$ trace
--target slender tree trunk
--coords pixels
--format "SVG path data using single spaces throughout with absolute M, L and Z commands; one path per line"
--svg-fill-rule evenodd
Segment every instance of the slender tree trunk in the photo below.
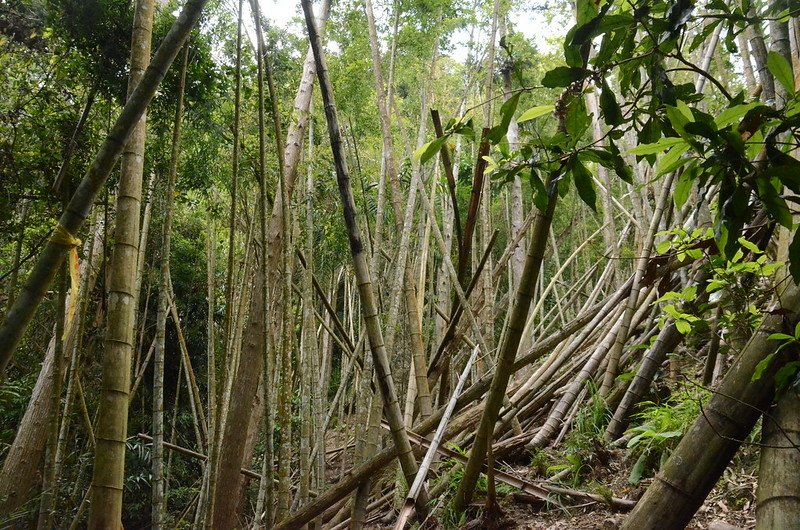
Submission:
M 19 228 L 18 235 L 15 242 L 11 273 L 8 286 L 8 297 L 7 308 L 13 307 L 16 298 L 17 292 L 19 273 L 21 262 L 21 256 L 28 216 L 30 211 L 30 204 L 28 200 L 23 200 L 19 206 L 20 210 Z
M 67 274 L 66 267 L 62 267 L 59 283 L 56 310 L 54 363 L 59 368 L 51 371 L 51 385 L 50 406 L 52 413 L 47 429 L 47 449 L 45 460 L 40 507 L 37 528 L 41 530 L 50 528 L 53 522 L 54 511 L 56 502 L 58 477 L 55 464 L 58 439 L 59 414 L 62 386 L 62 367 L 64 363 L 64 338 L 67 282 L 66 278 Z M 72 294 L 77 297 L 77 292 Z
M 239 364 L 249 369 L 231 372 L 231 398 L 227 412 L 221 419 L 221 435 L 219 464 L 216 469 L 218 484 L 226 484 L 225 491 L 215 491 L 213 528 L 229 528 L 236 524 L 234 514 L 241 490 L 241 480 L 236 471 L 242 465 L 245 452 L 246 430 L 243 426 L 249 423 L 252 402 L 257 390 L 259 377 L 264 368 L 264 344 L 262 333 L 265 314 L 265 306 L 262 297 L 257 294 L 252 297 L 248 327 L 247 339 L 240 356 Z M 313 84 L 316 73 L 313 56 L 309 49 L 295 100 L 292 123 L 287 134 L 283 174 L 287 197 L 291 198 L 293 186 L 309 116 L 308 110 L 310 105 Z M 266 247 L 268 254 L 266 258 L 271 270 L 278 270 L 278 263 L 271 260 L 279 259 L 282 242 L 282 202 L 279 194 L 276 198 L 268 233 Z M 265 281 L 261 274 L 257 274 L 252 293 L 261 293 Z M 330 6 L 329 2 L 323 2 L 319 17 L 322 25 L 327 19 Z
M 371 0 L 366 0 L 365 7 L 368 23 L 373 70 L 383 142 L 383 148 L 387 174 L 391 188 L 393 213 L 398 234 L 407 234 L 410 228 L 404 220 L 408 215 L 404 216 L 400 203 L 401 191 L 395 158 L 389 113 L 380 64 L 380 53 Z M 412 355 L 417 375 L 417 400 L 420 413 L 424 418 L 431 413 L 431 401 L 426 374 L 427 365 L 422 333 L 412 264 L 407 257 L 399 260 L 395 267 L 403 267 L 403 292 L 408 323 Z M 423 99 L 420 127 L 424 127 L 427 112 Z M 409 205 L 406 212 L 413 211 L 413 199 L 409 197 Z M 403 256 L 403 248 L 401 243 L 400 255 Z M 410 195 L 414 194 L 414 183 Z M 414 172 L 418 174 L 420 170 L 417 168 Z M 423 86 L 423 92 L 428 88 Z
M 611 351 L 600 391 L 601 397 L 607 397 L 612 389 L 613 383 L 618 374 L 619 363 L 624 345 L 629 337 L 631 320 L 636 309 L 636 304 L 642 288 L 642 281 L 653 246 L 656 233 L 661 219 L 671 196 L 671 190 L 674 174 L 670 173 L 664 180 L 661 193 L 655 207 L 654 215 L 651 220 L 648 232 L 638 253 L 637 267 L 634 277 L 633 286 L 627 302 L 626 310 L 621 327 L 617 335 L 616 340 Z
M 170 164 L 166 189 L 161 255 L 161 278 L 156 327 L 156 344 L 154 358 L 153 400 L 152 413 L 153 417 L 152 494 L 152 527 L 157 530 L 163 527 L 166 507 L 164 492 L 163 448 L 164 409 L 163 404 L 166 325 L 169 300 L 170 272 L 170 255 L 174 197 L 176 185 L 178 161 L 180 154 L 181 128 L 183 113 L 183 95 L 185 83 L 189 47 L 187 42 L 184 49 L 179 77 L 178 93 L 173 128 Z
M 89 522 L 89 528 L 121 528 L 125 446 L 127 434 L 128 401 L 136 300 L 134 298 L 140 229 L 140 208 L 147 115 L 143 112 L 126 146 L 122 157 L 120 182 L 118 192 L 114 250 L 111 259 L 108 319 L 103 360 L 103 377 L 99 410 L 92 484 L 92 495 Z M 129 101 L 135 95 L 134 90 L 143 78 L 145 69 L 149 63 L 154 4 L 153 0 L 138 0 L 135 11 L 128 93 Z

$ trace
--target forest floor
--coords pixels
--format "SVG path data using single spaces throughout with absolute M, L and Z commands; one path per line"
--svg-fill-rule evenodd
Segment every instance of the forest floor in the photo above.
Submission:
M 753 448 L 744 448 L 729 467 L 697 513 L 687 529 L 692 530 L 730 530 L 755 528 L 755 509 L 757 450 Z M 496 529 L 543 530 L 613 530 L 621 526 L 626 514 L 599 503 L 572 503 L 565 501 L 564 507 L 535 505 L 520 500 L 514 492 L 501 489 L 505 494 L 498 492 L 498 499 L 503 517 Z M 635 487 L 630 484 L 628 478 L 634 462 L 623 448 L 608 451 L 606 460 L 584 475 L 577 485 L 570 483 L 562 486 L 592 493 L 611 492 L 615 498 L 639 499 L 652 481 L 652 477 L 643 479 Z M 505 469 L 534 483 L 543 479 L 534 468 L 526 465 L 518 465 Z M 490 528 L 478 515 L 461 526 L 460 530 L 468 530 Z M 389 513 L 383 513 L 383 524 L 373 523 L 369 528 L 387 530 L 392 528 L 395 519 Z M 440 524 L 432 528 L 449 529 L 453 526 Z M 479 506 L 484 500 L 475 498 L 474 505 Z M 559 450 L 552 450 L 552 456 L 559 456 Z M 371 519 L 377 519 L 374 512 Z

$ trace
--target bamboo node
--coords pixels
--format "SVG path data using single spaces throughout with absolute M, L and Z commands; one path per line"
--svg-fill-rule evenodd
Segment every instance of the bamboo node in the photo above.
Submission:
M 73 236 L 62 224 L 58 223 L 55 228 L 49 240 L 55 244 L 56 244 L 71 248 L 75 248 L 81 244 L 81 240 Z

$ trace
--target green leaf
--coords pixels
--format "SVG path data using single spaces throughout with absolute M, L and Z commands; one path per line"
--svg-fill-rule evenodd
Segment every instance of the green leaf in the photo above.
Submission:
M 683 320 L 679 319 L 675 320 L 675 324 L 677 331 L 683 335 L 686 335 L 691 332 L 691 325 L 687 322 Z
M 763 253 L 755 244 L 749 241 L 743 237 L 738 237 L 738 241 L 740 245 L 754 254 L 758 255 Z
M 693 180 L 688 172 L 684 172 L 678 177 L 673 195 L 673 198 L 677 209 L 681 209 L 688 199 L 688 198 L 693 186 Z
M 612 127 L 622 124 L 624 120 L 620 107 L 612 90 L 604 78 L 602 85 L 602 89 L 599 101 L 606 123 Z
M 420 161 L 421 164 L 424 164 L 437 154 L 448 139 L 449 135 L 445 135 L 423 145 L 414 152 L 413 156 Z
M 629 482 L 632 486 L 638 484 L 641 480 L 644 474 L 645 466 L 647 458 L 647 454 L 643 453 L 638 459 L 633 468 L 630 474 L 629 478 Z
M 792 361 L 780 368 L 775 375 L 775 384 L 777 389 L 780 390 L 786 389 L 797 377 L 798 371 L 800 371 L 800 361 Z
M 784 87 L 788 94 L 793 95 L 795 92 L 793 71 L 792 67 L 785 57 L 774 51 L 769 51 L 767 59 L 767 66 L 769 70 L 778 82 Z
M 784 333 L 774 333 L 774 334 L 769 335 L 768 340 L 781 340 L 779 341 L 795 340 L 795 337 L 792 336 Z
M 769 366 L 771 362 L 775 355 L 775 353 L 771 353 L 761 361 L 757 365 L 752 376 L 751 381 L 755 382 L 760 379 L 765 371 Z
M 589 72 L 583 68 L 560 66 L 547 72 L 542 79 L 542 85 L 548 88 L 557 88 L 566 87 L 574 82 L 584 78 Z
M 759 178 L 757 181 L 758 194 L 768 213 L 779 223 L 783 226 L 791 230 L 793 223 L 793 219 L 785 200 L 778 193 L 772 179 L 767 179 Z M 779 183 L 778 179 L 773 179 Z
M 715 118 L 715 123 L 718 129 L 721 129 L 736 122 L 751 110 L 762 105 L 760 102 L 752 102 L 747 104 L 734 106 L 723 111 Z
M 671 172 L 688 162 L 691 158 L 683 158 L 683 156 L 689 148 L 689 145 L 684 143 L 683 145 L 679 145 L 673 146 L 667 154 L 662 157 L 657 166 L 656 177 L 658 177 Z
M 487 140 L 493 144 L 497 144 L 506 134 L 516 108 L 521 94 L 521 92 L 518 92 L 511 97 L 501 106 L 501 123 L 491 129 L 487 136 Z
M 669 148 L 680 144 L 684 144 L 688 145 L 684 139 L 679 137 L 664 137 L 654 143 L 646 144 L 641 144 L 629 150 L 629 154 L 640 155 L 640 156 L 645 155 L 657 154 L 662 152 Z
M 592 181 L 592 174 L 578 159 L 573 157 L 571 164 L 571 170 L 579 196 L 592 210 L 596 212 L 596 193 Z
M 555 108 L 554 105 L 544 105 L 530 108 L 521 114 L 517 120 L 517 123 L 522 123 L 553 112 Z
M 536 169 L 532 167 L 530 174 L 530 181 L 531 187 L 534 192 L 533 199 L 534 204 L 539 210 L 544 211 L 547 209 L 548 201 L 547 193 L 544 184 L 540 178 Z
M 583 96 L 571 96 L 568 101 L 565 119 L 566 131 L 572 138 L 573 144 L 583 136 L 589 125 L 590 121 Z

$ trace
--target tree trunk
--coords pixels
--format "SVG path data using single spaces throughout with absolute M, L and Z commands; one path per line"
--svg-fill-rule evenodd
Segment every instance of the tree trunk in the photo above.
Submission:
M 797 472 L 800 466 L 800 399 L 795 388 L 790 386 L 764 416 L 758 483 L 756 514 L 756 530 L 786 529 L 795 527 L 800 519 L 800 476 Z
M 264 341 L 262 335 L 262 327 L 265 317 L 264 300 L 257 294 L 251 298 L 250 317 L 248 324 L 247 341 L 242 349 L 239 363 L 249 369 L 232 372 L 230 378 L 232 386 L 229 409 L 221 421 L 220 459 L 216 471 L 218 484 L 226 484 L 225 491 L 215 491 L 213 528 L 230 528 L 236 524 L 234 514 L 241 490 L 241 479 L 235 471 L 242 466 L 245 449 L 246 433 L 251 411 L 250 405 L 257 391 L 259 375 L 264 367 Z M 306 128 L 309 122 L 309 110 L 316 71 L 312 54 L 309 49 L 294 103 L 292 124 L 288 131 L 284 159 L 283 177 L 285 181 L 287 198 L 291 197 Z M 279 194 L 275 200 L 267 236 L 266 248 L 271 255 L 266 257 L 271 270 L 278 270 L 278 264 L 272 260 L 280 257 L 280 250 L 282 243 L 282 202 Z M 264 283 L 263 275 L 258 274 L 251 293 L 261 293 Z M 322 24 L 327 20 L 330 4 L 323 1 L 319 17 Z
M 522 276 L 523 280 L 516 291 L 515 300 L 505 333 L 505 338 L 498 356 L 490 391 L 486 400 L 486 404 L 465 471 L 454 501 L 456 511 L 462 512 L 471 501 L 484 460 L 494 425 L 506 395 L 506 390 L 512 371 L 530 306 L 533 298 L 547 243 L 547 239 L 557 199 L 554 183 L 556 175 L 551 175 L 545 185 L 548 190 L 547 205 L 545 211 L 538 211 L 534 223 L 532 237 Z

